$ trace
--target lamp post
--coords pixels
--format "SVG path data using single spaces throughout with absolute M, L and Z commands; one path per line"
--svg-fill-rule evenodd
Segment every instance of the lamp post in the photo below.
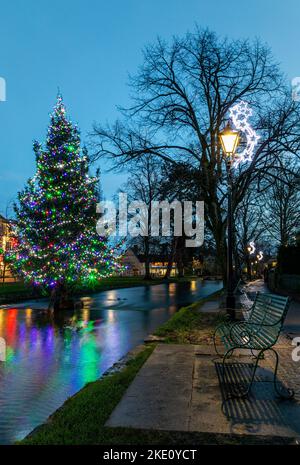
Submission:
M 247 247 L 247 253 L 248 251 L 247 260 L 247 268 L 248 278 L 251 282 L 252 278 L 252 268 L 251 255 L 253 255 L 254 254 L 256 250 L 255 244 L 252 240 Z
M 228 201 L 227 224 L 227 282 L 226 305 L 227 311 L 231 318 L 235 319 L 235 307 L 234 284 L 233 257 L 233 222 L 232 199 L 232 161 L 239 142 L 239 132 L 234 130 L 228 122 L 225 128 L 220 133 L 220 139 L 223 152 L 226 156 L 226 159 L 228 171 Z
M 252 250 L 251 246 L 247 246 L 246 253 L 246 263 L 247 273 L 247 277 L 249 280 L 250 281 L 252 280 L 252 276 L 251 261 L 251 250 Z

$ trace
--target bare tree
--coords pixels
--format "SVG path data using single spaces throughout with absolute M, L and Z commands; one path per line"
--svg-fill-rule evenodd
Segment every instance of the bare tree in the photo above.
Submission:
M 153 248 L 157 242 L 157 238 L 151 238 L 151 203 L 156 200 L 160 200 L 161 171 L 160 160 L 150 155 L 130 164 L 130 175 L 122 190 L 127 193 L 129 201 L 142 201 L 146 204 L 148 213 L 146 222 L 141 221 L 140 227 L 145 234 L 130 239 L 130 244 L 139 246 L 143 253 L 145 258 L 145 279 L 151 279 L 150 268 L 150 259 L 151 247 Z
M 119 165 L 150 154 L 158 156 L 172 164 L 183 163 L 198 171 L 199 190 L 206 206 L 207 223 L 213 235 L 224 278 L 226 277 L 226 218 L 227 166 L 221 151 L 218 136 L 228 116 L 228 109 L 242 99 L 250 104 L 254 110 L 253 125 L 260 133 L 260 142 L 251 163 L 241 165 L 235 175 L 233 190 L 233 209 L 235 210 L 243 200 L 251 184 L 272 183 L 277 174 L 288 169 L 282 164 L 281 156 L 283 152 L 290 157 L 296 157 L 299 149 L 300 138 L 299 121 L 299 104 L 291 100 L 289 91 L 278 66 L 274 61 L 268 47 L 258 41 L 220 39 L 213 32 L 196 28 L 195 32 L 174 38 L 170 45 L 160 40 L 144 49 L 144 61 L 137 75 L 130 80 L 133 102 L 132 108 L 122 110 L 123 119 L 110 126 L 96 125 L 93 132 L 95 157 L 110 157 Z
M 250 242 L 257 243 L 265 233 L 265 226 L 262 220 L 263 219 L 264 211 L 261 199 L 253 190 L 249 189 L 240 204 L 235 216 L 236 234 L 235 261 L 238 273 L 241 274 L 241 268 L 244 263 L 246 266 L 248 279 L 251 279 L 251 259 L 248 248 Z
M 268 232 L 270 239 L 276 243 L 277 245 L 286 246 L 292 242 L 296 234 L 300 229 L 300 199 L 299 178 L 300 172 L 295 169 L 295 173 L 289 172 L 280 178 L 279 177 L 275 179 L 272 185 L 264 195 L 264 208 L 263 223 Z

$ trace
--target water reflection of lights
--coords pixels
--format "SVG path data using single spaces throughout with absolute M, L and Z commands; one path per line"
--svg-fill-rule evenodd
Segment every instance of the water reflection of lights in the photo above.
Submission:
M 88 308 L 84 308 L 82 314 L 84 326 L 85 324 L 86 326 L 89 321 L 90 315 L 90 309 Z
M 30 326 L 32 322 L 32 310 L 31 308 L 27 308 L 25 312 L 26 319 L 25 319 L 27 327 L 28 326 Z
M 6 346 L 6 342 L 4 338 L 0 337 L 0 362 L 5 362 L 6 360 L 6 351 L 7 353 Z
M 91 305 L 93 301 L 94 300 L 90 297 L 83 297 L 79 300 L 82 302 L 84 308 L 89 308 Z
M 112 323 L 115 321 L 115 314 L 114 310 L 108 310 L 108 320 L 111 324 Z
M 107 291 L 106 298 L 107 301 L 116 301 L 117 299 L 117 291 L 115 290 L 109 290 L 111 291 Z
M 172 295 L 174 295 L 176 290 L 176 283 L 170 283 L 169 286 L 168 291 L 169 289 L 169 294 Z
M 30 341 L 31 347 L 33 350 L 38 349 L 41 347 L 41 335 L 40 331 L 36 328 L 32 328 L 30 332 Z
M 193 291 L 196 291 L 197 289 L 197 282 L 196 280 L 192 280 L 191 283 L 190 289 Z
M 8 343 L 12 345 L 14 345 L 16 337 L 17 316 L 18 311 L 19 310 L 12 308 L 7 311 L 7 319 L 6 323 L 7 331 L 7 335 Z
M 97 343 L 96 339 L 94 335 L 90 335 L 88 339 L 85 340 L 81 347 L 81 351 L 80 356 L 82 368 L 81 372 L 83 385 L 89 382 L 95 381 L 99 375 L 98 370 L 99 358 L 99 354 L 97 348 Z
M 0 332 L 2 332 L 2 330 L 4 319 L 4 310 L 2 309 L 0 309 Z

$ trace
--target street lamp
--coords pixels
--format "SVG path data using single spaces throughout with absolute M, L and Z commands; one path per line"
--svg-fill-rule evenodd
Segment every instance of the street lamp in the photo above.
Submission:
M 228 122 L 225 128 L 220 133 L 220 138 L 223 152 L 229 157 L 233 157 L 234 154 L 237 148 L 239 141 L 239 132 L 233 129 L 232 128 L 229 122 Z
M 227 229 L 227 236 L 228 240 L 227 247 L 227 283 L 226 306 L 228 314 L 229 314 L 233 320 L 235 317 L 235 307 L 234 284 L 233 259 L 233 224 L 232 201 L 232 175 L 231 171 L 233 158 L 239 142 L 239 132 L 232 128 L 229 122 L 228 122 L 225 128 L 221 131 L 219 135 L 223 152 L 227 156 L 228 178 L 228 206 Z

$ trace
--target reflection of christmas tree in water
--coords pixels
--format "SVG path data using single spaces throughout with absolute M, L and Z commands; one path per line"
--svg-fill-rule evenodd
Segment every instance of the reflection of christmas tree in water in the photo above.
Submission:
M 17 219 L 16 231 L 19 242 L 12 257 L 12 267 L 28 282 L 51 290 L 55 300 L 65 300 L 67 291 L 75 284 L 93 284 L 103 277 L 109 276 L 122 268 L 116 255 L 116 250 L 110 247 L 105 239 L 100 237 L 96 231 L 96 204 L 99 198 L 98 177 L 91 177 L 88 172 L 88 159 L 86 151 L 80 154 L 80 138 L 78 129 L 66 118 L 65 109 L 61 96 L 58 96 L 50 124 L 45 148 L 35 141 L 34 150 L 36 155 L 37 169 L 35 176 L 29 180 L 23 192 L 19 193 L 19 204 L 15 208 Z

